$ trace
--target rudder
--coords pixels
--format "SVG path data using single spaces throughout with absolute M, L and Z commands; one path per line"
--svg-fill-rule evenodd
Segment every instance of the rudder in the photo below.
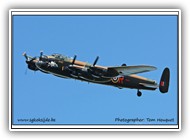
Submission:
M 169 68 L 166 67 L 163 72 L 160 80 L 159 89 L 161 93 L 167 93 L 169 88 L 170 75 L 170 71 Z

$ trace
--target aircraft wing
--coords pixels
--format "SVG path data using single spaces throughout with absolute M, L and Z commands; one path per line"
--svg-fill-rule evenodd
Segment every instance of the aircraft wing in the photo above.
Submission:
M 136 66 L 127 66 L 113 67 L 108 67 L 108 70 L 113 70 L 117 71 L 119 75 L 125 75 L 125 76 L 133 74 L 141 73 L 151 71 L 158 69 L 157 68 L 153 66 L 142 65 L 138 65 Z

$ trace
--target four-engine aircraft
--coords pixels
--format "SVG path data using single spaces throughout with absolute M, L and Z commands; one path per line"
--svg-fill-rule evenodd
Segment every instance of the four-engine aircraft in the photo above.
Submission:
M 28 64 L 28 68 L 34 71 L 38 71 L 38 70 L 45 73 L 52 74 L 59 77 L 66 78 L 73 78 L 79 80 L 95 83 L 113 86 L 120 88 L 128 88 L 137 89 L 137 96 L 141 96 L 142 94 L 140 90 L 156 90 L 158 87 L 161 93 L 166 93 L 168 92 L 169 85 L 170 73 L 169 68 L 165 68 L 162 74 L 159 85 L 156 81 L 139 76 L 135 75 L 135 74 L 156 70 L 156 68 L 157 67 L 144 65 L 128 66 L 126 64 L 122 64 L 121 66 L 112 67 L 108 67 L 96 65 L 99 58 L 99 57 L 96 58 L 93 64 L 91 64 L 84 62 L 76 60 L 76 55 L 72 58 L 70 58 L 60 54 L 44 55 L 42 51 L 41 51 L 39 57 L 34 57 L 28 56 L 24 51 L 23 55 L 26 59 L 26 63 Z

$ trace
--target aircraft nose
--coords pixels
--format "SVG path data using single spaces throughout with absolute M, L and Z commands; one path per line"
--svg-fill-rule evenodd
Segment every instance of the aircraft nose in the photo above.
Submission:
M 38 69 L 35 64 L 34 60 L 29 60 L 31 61 L 26 60 L 27 65 L 28 63 L 28 68 L 32 70 L 37 71 Z

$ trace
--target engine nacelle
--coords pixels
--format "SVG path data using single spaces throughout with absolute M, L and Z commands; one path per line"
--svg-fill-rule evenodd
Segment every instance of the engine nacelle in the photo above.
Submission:
M 28 68 L 32 70 L 37 71 L 38 69 L 36 66 L 32 65 L 31 66 L 29 63 Z
M 33 61 L 26 61 L 27 65 L 28 63 L 28 68 L 31 70 L 37 71 L 38 69 Z
M 101 78 L 104 74 L 105 75 L 107 71 L 107 69 L 104 69 L 95 67 L 91 67 L 87 69 L 89 70 L 88 71 L 93 77 L 97 78 Z
M 69 66 L 64 69 L 70 70 L 69 71 L 71 76 L 75 78 L 79 78 L 77 77 L 81 76 L 81 74 L 82 70 L 72 65 Z

